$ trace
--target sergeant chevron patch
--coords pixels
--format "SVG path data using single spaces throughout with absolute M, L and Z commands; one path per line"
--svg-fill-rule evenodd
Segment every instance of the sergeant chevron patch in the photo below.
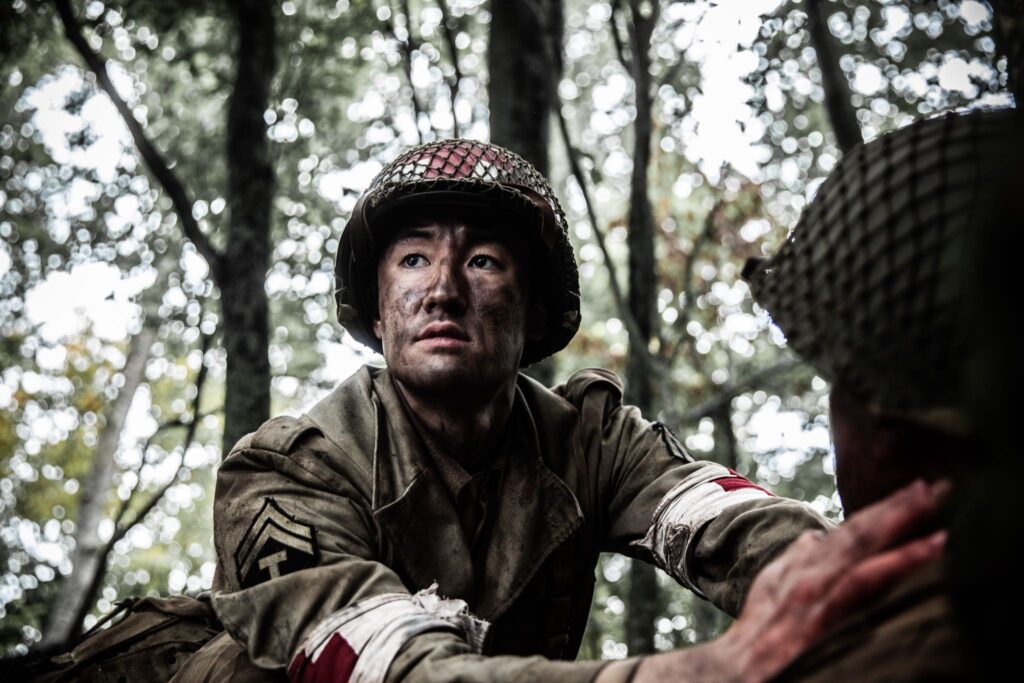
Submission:
M 238 581 L 244 589 L 267 580 L 315 565 L 318 557 L 315 528 L 299 521 L 284 511 L 274 499 L 268 497 L 243 536 L 234 556 Z

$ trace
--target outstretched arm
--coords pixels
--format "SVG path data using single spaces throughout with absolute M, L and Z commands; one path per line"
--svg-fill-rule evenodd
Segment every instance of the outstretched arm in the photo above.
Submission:
M 700 646 L 647 657 L 638 663 L 628 660 L 603 669 L 597 683 L 624 681 L 635 668 L 632 683 L 647 681 L 765 681 L 777 674 L 832 627 L 912 570 L 941 556 L 946 532 L 940 531 L 908 541 L 908 537 L 932 522 L 949 487 L 947 482 L 928 485 L 919 480 L 882 501 L 860 511 L 831 533 L 807 531 L 756 577 L 737 621 L 721 638 Z
M 615 376 L 604 371 L 590 370 L 575 374 L 562 391 L 578 407 L 587 482 L 594 486 L 589 496 L 594 502 L 589 515 L 602 536 L 601 550 L 619 552 L 660 567 L 679 582 L 729 614 L 736 617 L 755 576 L 806 530 L 824 531 L 835 527 L 806 504 L 777 496 L 718 463 L 694 460 L 670 431 L 662 425 L 648 422 L 635 407 L 621 405 L 621 386 Z

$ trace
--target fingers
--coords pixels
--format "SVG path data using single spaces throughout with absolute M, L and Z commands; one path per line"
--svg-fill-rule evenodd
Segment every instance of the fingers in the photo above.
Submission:
M 824 629 L 872 598 L 918 567 L 941 556 L 946 536 L 943 530 L 898 546 L 896 545 L 934 519 L 950 488 L 946 480 L 930 484 L 919 480 L 855 514 L 836 530 L 818 542 L 817 548 L 810 552 L 817 552 L 822 560 L 816 579 L 823 580 L 827 587 L 819 599 L 819 620 Z
M 758 579 L 782 589 L 792 586 L 800 588 L 799 593 L 810 598 L 819 597 L 851 574 L 853 569 L 866 559 L 870 559 L 910 537 L 913 531 L 924 526 L 933 519 L 949 488 L 946 482 L 929 484 L 919 480 L 902 488 L 885 500 L 867 507 L 853 515 L 838 528 L 827 533 L 819 531 L 806 531 L 774 562 L 767 566 Z M 870 578 L 872 567 L 896 566 L 896 559 L 903 556 L 898 554 L 879 564 L 869 564 L 865 570 Z
M 917 480 L 883 500 L 865 508 L 853 515 L 829 536 L 828 542 L 823 543 L 823 551 L 839 553 L 845 561 L 854 562 L 890 547 L 934 519 L 950 488 L 948 481 L 941 481 L 930 484 Z
M 852 567 L 838 579 L 834 587 L 824 599 L 821 620 L 822 626 L 827 628 L 844 616 L 875 597 L 917 568 L 941 557 L 946 539 L 946 531 L 940 530 L 928 536 L 887 551 L 871 556 Z
M 777 672 L 797 654 L 844 618 L 918 567 L 940 557 L 945 540 L 944 530 L 898 545 L 933 521 L 950 485 L 946 483 L 928 484 L 918 481 L 853 515 L 837 529 L 827 534 L 816 532 L 805 533 L 762 571 L 753 584 L 740 617 L 727 635 L 731 635 L 726 645 L 740 643 L 734 652 L 753 670 Z
M 792 606 L 804 605 L 807 609 L 830 618 L 849 610 L 868 596 L 874 594 L 921 564 L 936 558 L 941 552 L 943 535 L 933 536 L 894 548 L 901 541 L 933 519 L 949 487 L 944 483 L 930 485 L 917 481 L 878 503 L 863 509 L 831 533 L 805 532 L 774 562 L 768 565 L 751 587 L 751 595 L 784 594 Z

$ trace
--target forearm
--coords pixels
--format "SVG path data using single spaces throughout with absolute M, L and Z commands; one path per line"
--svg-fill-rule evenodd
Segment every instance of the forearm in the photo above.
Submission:
M 537 656 L 488 656 L 472 654 L 465 643 L 454 635 L 437 632 L 424 634 L 411 641 L 392 662 L 385 680 L 389 683 L 441 683 L 455 680 L 467 683 L 530 682 L 547 683 L 590 683 L 609 663 L 600 661 L 587 661 L 573 662 L 552 660 Z
M 760 683 L 768 678 L 762 668 L 752 665 L 752 643 L 743 642 L 742 634 L 728 632 L 716 640 L 687 648 L 615 662 L 601 670 L 593 683 L 659 683 L 663 681 L 673 681 L 677 683 Z
M 287 675 L 293 683 L 329 680 L 369 683 L 398 682 L 442 683 L 455 680 L 479 683 L 496 683 L 500 681 L 549 681 L 553 683 L 590 683 L 604 662 L 558 662 L 539 656 L 490 656 L 482 654 L 490 625 L 471 614 L 464 601 L 440 597 L 431 588 L 411 595 L 398 593 L 384 594 L 369 598 L 328 615 L 310 630 L 290 658 Z
M 585 402 L 582 413 L 590 414 L 588 425 L 602 415 L 601 433 L 581 440 L 591 446 L 586 457 L 600 484 L 592 494 L 604 535 L 602 550 L 619 552 L 657 565 L 681 583 L 735 616 L 756 574 L 805 530 L 826 530 L 830 524 L 804 504 L 774 496 L 770 492 L 719 464 L 692 460 L 668 429 L 646 422 L 635 408 L 618 406 L 613 396 L 595 407 Z
M 722 466 L 704 462 L 696 462 L 669 471 L 662 479 L 674 476 L 674 484 L 653 503 L 646 502 L 648 523 L 643 540 L 631 543 L 631 551 L 641 550 L 649 552 L 649 557 L 639 556 L 652 562 L 684 585 L 733 616 L 737 614 L 754 579 L 764 566 L 781 553 L 804 531 L 827 531 L 832 525 L 805 504 L 776 496 Z
M 727 508 L 701 530 L 696 540 L 684 555 L 687 566 L 686 575 L 700 593 L 721 609 L 733 616 L 738 614 L 752 583 L 763 568 L 782 553 L 805 531 L 826 532 L 835 527 L 807 505 L 797 501 L 773 496 Z
M 613 662 L 599 671 L 593 683 L 640 683 L 644 681 L 674 681 L 678 683 L 722 683 L 741 680 L 734 664 L 725 660 L 720 646 L 715 641 L 680 650 Z

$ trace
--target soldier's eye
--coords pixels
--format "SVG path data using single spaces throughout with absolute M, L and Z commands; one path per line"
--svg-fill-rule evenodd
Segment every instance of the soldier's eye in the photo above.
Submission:
M 486 254 L 479 254 L 474 256 L 470 259 L 469 266 L 476 268 L 497 268 L 499 265 L 496 259 Z
M 425 257 L 419 254 L 408 254 L 402 258 L 402 264 L 407 267 L 419 267 L 427 264 L 427 262 Z

